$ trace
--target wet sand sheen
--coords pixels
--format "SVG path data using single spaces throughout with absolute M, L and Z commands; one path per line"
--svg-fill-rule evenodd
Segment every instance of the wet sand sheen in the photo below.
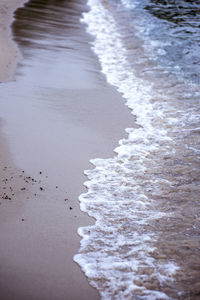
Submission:
M 124 134 L 124 128 L 133 126 L 133 119 L 118 93 L 108 85 L 99 71 L 99 66 L 88 45 L 90 39 L 86 34 L 83 25 L 79 23 L 81 12 L 87 9 L 84 1 L 52 1 L 48 3 L 44 1 L 29 1 L 24 8 L 19 9 L 16 14 L 16 21 L 13 26 L 14 38 L 20 49 L 23 59 L 17 69 L 16 80 L 0 85 L 0 109 L 3 122 L 3 131 L 9 147 L 10 155 L 8 159 L 8 150 L 4 150 L 5 156 L 1 156 L 1 174 L 4 167 L 5 157 L 11 165 L 7 177 L 14 173 L 18 178 L 23 170 L 28 177 L 35 178 L 39 184 L 29 185 L 27 195 L 21 190 L 9 203 L 3 198 L 0 211 L 1 219 L 1 243 L 0 248 L 1 270 L 0 290 L 5 299 L 99 299 L 98 294 L 89 284 L 79 268 L 72 260 L 73 256 L 78 250 L 80 240 L 76 232 L 78 227 L 93 223 L 93 219 L 80 212 L 78 197 L 84 190 L 83 185 L 85 178 L 82 171 L 89 168 L 89 159 L 96 157 L 109 157 L 120 139 Z M 19 181 L 17 190 L 24 188 Z
M 3 82 L 11 78 L 13 72 L 16 67 L 17 62 L 19 61 L 20 55 L 19 50 L 18 52 L 17 46 L 12 40 L 11 35 L 10 24 L 12 23 L 13 19 L 13 13 L 17 7 L 24 4 L 25 0 L 13 0 L 11 1 L 1 0 L 0 5 L 0 60 L 0 82 Z

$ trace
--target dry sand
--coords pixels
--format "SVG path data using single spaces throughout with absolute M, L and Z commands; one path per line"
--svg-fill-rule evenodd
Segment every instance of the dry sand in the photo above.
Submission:
M 29 141 L 17 138 L 13 132 L 13 138 L 17 141 L 12 144 L 12 137 L 0 134 L 0 145 L 1 149 L 0 164 L 0 249 L 0 299 L 5 300 L 32 300 L 62 300 L 66 299 L 73 300 L 100 299 L 97 291 L 92 288 L 78 266 L 73 261 L 73 255 L 77 253 L 80 245 L 80 239 L 77 233 L 77 227 L 86 226 L 95 222 L 79 209 L 78 195 L 84 191 L 83 184 L 85 180 L 83 171 L 89 167 L 88 160 L 97 156 L 106 157 L 113 155 L 112 151 L 120 137 L 124 136 L 124 128 L 128 126 L 132 120 L 128 111 L 125 107 L 121 98 L 113 89 L 105 85 L 104 89 L 92 89 L 68 90 L 68 97 L 77 101 L 68 102 L 69 107 L 65 110 L 65 102 L 59 108 L 68 121 L 66 128 L 70 129 L 71 139 L 59 149 L 50 149 L 65 136 L 66 132 L 61 133 L 57 141 L 56 134 L 51 136 L 46 127 L 45 116 L 36 124 L 29 124 Z M 19 58 L 19 51 L 11 39 L 9 26 L 12 20 L 12 13 L 23 1 L 4 1 L 0 2 L 1 23 L 0 58 L 0 81 L 6 81 L 12 77 L 13 71 Z M 16 144 L 19 139 L 22 159 L 27 160 L 27 170 L 16 167 L 15 158 L 11 153 L 18 153 L 18 145 Z M 35 133 L 43 127 L 45 140 L 40 132 L 41 145 L 34 149 L 36 141 L 31 126 L 36 126 Z M 72 120 L 77 114 L 79 109 L 78 124 Z M 0 115 L 1 120 L 0 127 L 4 126 L 5 119 Z M 59 126 L 55 121 L 55 133 Z M 26 133 L 22 130 L 23 124 L 21 130 L 25 137 Z M 48 144 L 51 138 L 52 144 Z M 81 97 L 85 99 L 84 104 Z M 5 121 L 9 123 L 9 118 Z M 30 155 L 25 154 L 30 151 Z

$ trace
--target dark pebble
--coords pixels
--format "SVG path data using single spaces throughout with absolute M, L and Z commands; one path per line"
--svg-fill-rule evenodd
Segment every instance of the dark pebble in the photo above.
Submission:
M 72 210 L 72 207 L 68 208 L 71 210 Z

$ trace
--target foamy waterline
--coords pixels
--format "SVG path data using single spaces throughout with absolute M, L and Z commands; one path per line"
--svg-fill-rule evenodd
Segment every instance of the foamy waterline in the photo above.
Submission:
M 97 0 L 88 0 L 90 11 L 84 14 L 82 21 L 87 24 L 87 31 L 94 36 L 93 50 L 97 55 L 101 64 L 102 71 L 106 76 L 108 82 L 117 88 L 126 100 L 126 104 L 137 118 L 138 129 L 132 128 L 126 129 L 128 137 L 119 142 L 119 146 L 115 150 L 116 155 L 109 159 L 94 159 L 90 161 L 96 168 L 85 172 L 89 179 L 85 184 L 89 191 L 79 197 L 81 209 L 97 220 L 94 226 L 79 228 L 78 232 L 82 239 L 79 254 L 75 255 L 74 260 L 79 264 L 93 286 L 98 289 L 103 299 L 133 299 L 134 295 L 138 299 L 169 299 L 167 293 L 158 290 L 154 287 L 166 282 L 172 281 L 179 267 L 174 262 L 161 258 L 155 259 L 157 235 L 149 226 L 150 223 L 163 218 L 168 218 L 171 214 L 159 210 L 152 198 L 147 196 L 148 192 L 152 189 L 152 193 L 160 193 L 162 188 L 170 186 L 170 182 L 158 176 L 149 178 L 148 169 L 159 162 L 152 160 L 157 154 L 167 156 L 173 148 L 173 140 L 168 134 L 168 127 L 171 123 L 175 124 L 177 120 L 175 116 L 165 120 L 165 106 L 151 100 L 162 96 L 155 91 L 150 83 L 136 77 L 127 60 L 127 54 L 117 27 L 115 20 L 110 12 Z

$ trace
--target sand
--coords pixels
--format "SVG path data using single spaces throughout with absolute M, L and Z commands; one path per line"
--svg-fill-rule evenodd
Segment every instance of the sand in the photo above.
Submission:
M 20 53 L 18 49 L 16 44 L 13 42 L 11 33 L 10 26 L 13 20 L 13 12 L 17 9 L 15 8 L 19 7 L 25 3 L 25 0 L 11 0 L 9 1 L 5 0 L 1 0 L 0 3 L 0 82 L 3 82 L 11 78 L 14 70 L 16 67 L 16 65 L 20 58 Z
M 82 186 L 86 178 L 82 172 L 90 167 L 89 160 L 96 157 L 109 157 L 114 155 L 113 150 L 117 145 L 119 139 L 124 136 L 124 128 L 133 126 L 133 120 L 120 95 L 106 83 L 104 78 L 99 73 L 96 58 L 92 57 L 92 53 L 87 54 L 90 59 L 85 62 L 73 63 L 73 59 L 64 59 L 70 69 L 70 76 L 64 90 L 60 86 L 60 82 L 56 81 L 58 66 L 52 69 L 51 83 L 45 89 L 40 87 L 45 76 L 41 75 L 40 86 L 36 91 L 38 76 L 42 73 L 42 69 L 38 66 L 29 70 L 26 66 L 26 55 L 22 58 L 17 46 L 12 40 L 10 28 L 13 12 L 23 1 L 0 1 L 1 22 L 0 81 L 4 82 L 13 78 L 14 74 L 16 80 L 0 84 L 0 151 L 0 199 L 0 291 L 1 299 L 61 300 L 66 299 L 74 300 L 99 299 L 97 291 L 91 287 L 77 264 L 73 262 L 73 255 L 77 253 L 80 245 L 80 239 L 77 233 L 78 227 L 93 224 L 94 220 L 80 211 L 78 197 L 86 189 Z M 24 61 L 24 67 L 20 69 L 26 75 L 17 77 L 15 70 L 18 60 Z M 96 73 L 84 70 L 94 68 Z M 79 35 L 84 36 L 84 28 Z M 34 89 L 30 86 L 34 81 Z
M 1 137 L 1 149 L 0 172 L 1 187 L 0 190 L 1 201 L 0 210 L 0 259 L 1 263 L 0 274 L 0 294 L 2 300 L 19 299 L 99 299 L 98 294 L 88 284 L 86 279 L 83 275 L 79 268 L 72 260 L 74 252 L 79 246 L 78 238 L 75 234 L 77 226 L 88 218 L 80 216 L 80 213 L 69 200 L 64 192 L 56 191 L 60 188 L 55 187 L 49 190 L 46 184 L 47 178 L 42 174 L 38 173 L 38 177 L 32 177 L 14 166 L 6 146 L 5 140 Z

